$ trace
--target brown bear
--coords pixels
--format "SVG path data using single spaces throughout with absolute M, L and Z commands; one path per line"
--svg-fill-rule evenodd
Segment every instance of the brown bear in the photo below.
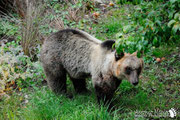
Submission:
M 121 82 L 122 79 L 127 78 L 129 82 L 134 85 L 138 85 L 138 79 L 143 67 L 143 60 L 137 57 L 136 53 L 130 54 L 122 53 L 118 55 L 115 49 L 112 49 L 112 45 L 116 42 L 112 40 L 107 40 L 103 42 L 97 39 L 85 32 L 77 29 L 64 29 L 50 35 L 44 42 L 42 46 L 40 59 L 42 63 L 47 79 L 48 84 L 51 90 L 58 93 L 66 92 L 66 78 L 68 74 L 74 86 L 76 92 L 80 93 L 86 91 L 87 91 L 86 86 L 86 78 L 91 77 L 93 85 L 95 89 L 98 101 L 102 100 L 107 101 L 111 100 L 115 91 Z

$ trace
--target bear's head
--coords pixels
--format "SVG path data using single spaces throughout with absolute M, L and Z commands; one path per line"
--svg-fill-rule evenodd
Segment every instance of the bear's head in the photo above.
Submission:
M 131 84 L 136 85 L 138 84 L 139 80 L 139 75 L 141 74 L 143 67 L 144 62 L 143 62 L 142 58 L 138 58 L 137 56 L 137 52 L 131 53 L 133 54 L 125 53 L 121 53 L 120 55 L 115 52 L 115 58 L 113 64 L 113 72 L 114 76 L 118 78 L 119 79 L 127 78 L 127 79 Z

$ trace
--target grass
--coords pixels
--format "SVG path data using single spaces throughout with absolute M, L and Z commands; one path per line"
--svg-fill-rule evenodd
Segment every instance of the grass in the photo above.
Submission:
M 115 115 L 114 117 L 110 115 L 111 114 L 107 112 L 107 108 L 101 106 L 98 110 L 97 107 L 98 107 L 94 98 L 94 95 L 78 95 L 73 98 L 74 99 L 69 99 L 62 95 L 58 96 L 57 96 L 50 91 L 49 90 L 46 86 L 44 86 L 37 91 L 26 93 L 28 96 L 28 98 L 22 98 L 29 101 L 28 104 L 22 104 L 20 101 L 21 97 L 16 94 L 6 101 L 5 103 L 1 104 L 2 108 L 0 112 L 3 113 L 0 117 L 2 119 L 25 119 L 23 118 L 34 120 L 48 119 L 77 120 L 88 119 L 92 120 L 97 119 L 107 120 L 111 119 L 115 119 Z M 21 105 L 22 109 L 19 109 Z
M 102 19 L 98 25 L 94 24 L 93 23 L 92 28 L 94 28 L 96 32 L 96 34 L 95 32 L 97 38 L 102 40 L 111 39 L 116 39 L 116 35 L 122 28 L 125 23 L 124 22 L 125 18 L 126 19 L 124 15 L 125 13 L 126 12 L 127 12 L 125 8 L 124 7 L 122 8 L 117 10 L 113 10 L 108 13 L 107 14 L 106 18 L 104 19 L 103 17 Z M 122 14 L 119 14 L 120 13 Z

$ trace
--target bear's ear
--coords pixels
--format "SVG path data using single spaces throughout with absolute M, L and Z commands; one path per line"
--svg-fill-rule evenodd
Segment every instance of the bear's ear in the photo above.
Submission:
M 136 51 L 130 55 L 134 56 L 137 56 L 137 52 L 139 51 Z
M 119 54 L 118 55 L 117 51 L 115 51 L 115 60 L 118 61 L 119 60 L 124 56 L 124 52 L 122 52 Z
M 107 40 L 101 43 L 101 47 L 106 49 L 109 50 L 114 50 L 114 48 L 112 48 L 114 43 L 116 42 L 113 40 Z

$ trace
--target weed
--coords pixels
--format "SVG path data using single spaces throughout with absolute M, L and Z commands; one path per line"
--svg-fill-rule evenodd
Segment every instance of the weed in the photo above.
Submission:
M 42 15 L 41 17 L 42 13 L 43 6 L 42 4 L 38 4 L 36 7 L 34 4 L 28 2 L 27 5 L 27 9 L 25 19 L 22 21 L 21 26 L 22 30 L 21 28 L 21 46 L 22 44 L 24 54 L 30 57 L 34 60 L 37 59 L 36 56 L 37 46 L 39 42 L 40 44 L 39 37 L 39 33 L 40 35 L 39 28 L 40 24 L 41 26 L 42 20 Z

